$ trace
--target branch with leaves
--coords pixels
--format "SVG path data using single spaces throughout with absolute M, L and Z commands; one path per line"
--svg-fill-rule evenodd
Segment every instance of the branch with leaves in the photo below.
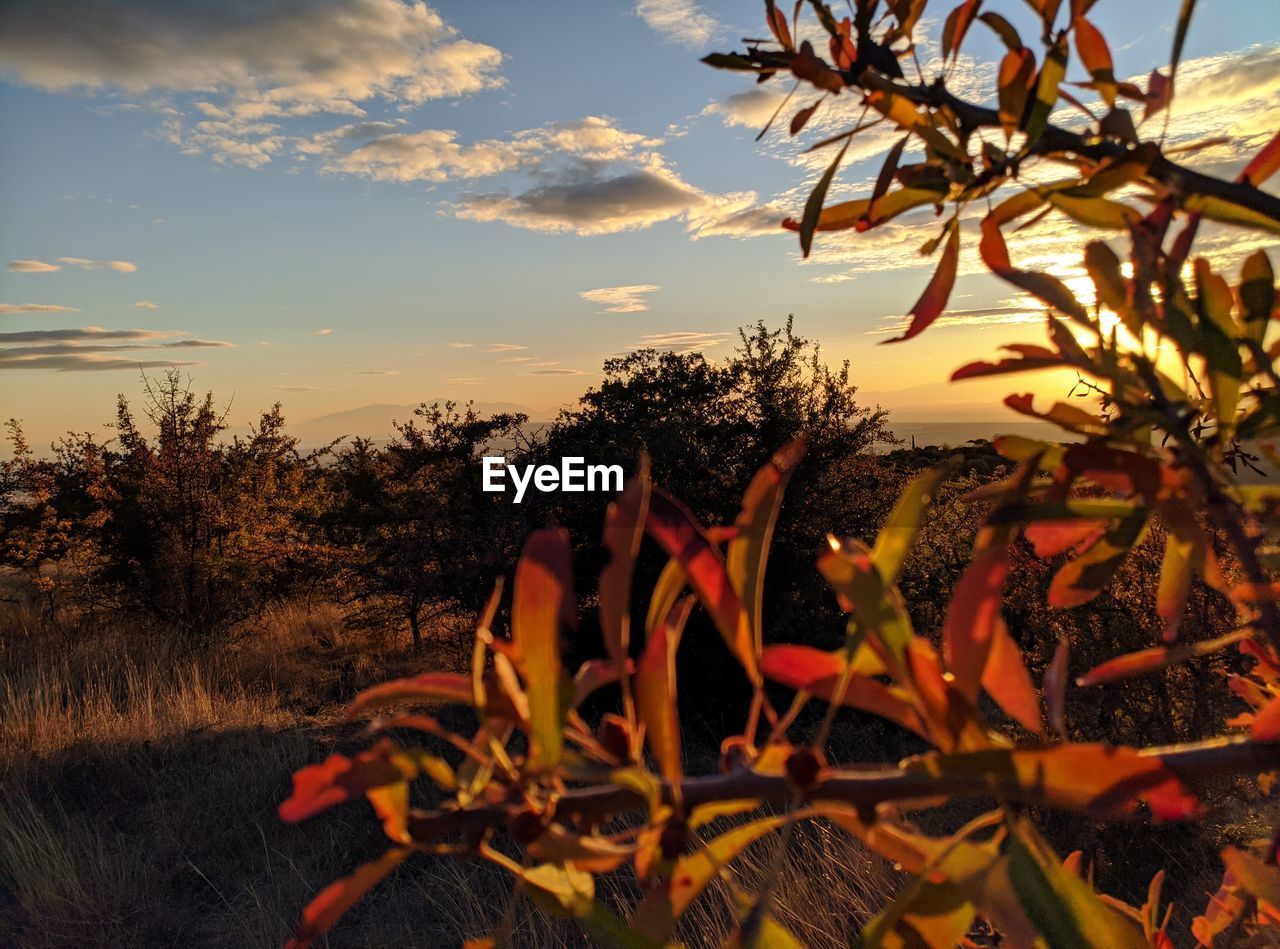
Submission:
M 1199 820 L 1209 807 L 1202 788 L 1212 776 L 1249 775 L 1269 794 L 1280 766 L 1280 584 L 1276 577 L 1280 487 L 1239 477 L 1280 460 L 1272 444 L 1280 433 L 1276 282 L 1267 253 L 1249 255 L 1234 282 L 1191 252 L 1201 219 L 1272 231 L 1280 227 L 1275 198 L 1258 188 L 1280 167 L 1280 135 L 1228 183 L 1173 163 L 1158 141 L 1142 140 L 1119 99 L 1142 102 L 1149 117 L 1168 107 L 1193 3 L 1183 3 L 1169 73 L 1153 72 L 1145 90 L 1116 80 L 1107 43 L 1088 16 L 1093 3 L 1075 0 L 1061 29 L 1057 0 L 1028 0 L 1044 27 L 1039 61 L 1004 18 L 969 0 L 952 9 L 943 26 L 942 55 L 950 60 L 976 22 L 1004 40 L 996 111 L 959 101 L 942 81 L 908 84 L 902 74 L 926 0 L 857 0 L 843 20 L 817 0 L 807 4 L 829 41 L 830 62 L 797 36 L 802 2 L 789 20 L 771 0 L 764 7 L 774 42 L 707 58 L 712 65 L 770 76 L 787 72 L 827 97 L 850 94 L 902 131 L 869 198 L 824 205 L 854 129 L 824 144 L 841 148 L 793 227 L 806 254 L 821 231 L 869 230 L 917 206 L 955 206 L 926 252 L 943 256 L 901 339 L 923 333 L 945 310 L 956 276 L 963 213 L 974 202 L 984 209 L 978 250 L 989 270 L 1045 305 L 1048 344 L 1012 344 L 1004 357 L 959 368 L 955 380 L 1050 368 L 1075 370 L 1099 413 L 1064 400 L 1042 409 L 1028 393 L 1008 396 L 1009 408 L 1060 427 L 1070 442 L 1003 436 L 996 445 L 1014 472 L 969 496 L 985 511 L 970 562 L 954 587 L 937 639 L 915 631 L 898 581 L 950 466 L 926 471 L 909 484 L 873 544 L 833 535 L 815 563 L 848 619 L 844 647 L 830 652 L 802 643 L 765 643 L 762 607 L 769 550 L 788 480 L 806 452 L 803 437 L 783 447 L 751 480 L 734 523 L 707 527 L 651 481 L 646 460 L 607 512 L 598 595 L 602 654 L 568 674 L 559 647 L 577 621 L 568 535 L 560 528 L 537 531 L 526 541 L 512 587 L 509 636 L 499 631 L 500 586 L 477 625 L 471 675 L 437 672 L 388 683 L 360 694 L 350 708 L 381 739 L 368 751 L 301 769 L 280 816 L 294 822 L 346 801 L 368 799 L 391 845 L 386 854 L 325 889 L 304 912 L 294 945 L 315 941 L 362 895 L 416 851 L 488 859 L 544 910 L 575 919 L 595 945 L 665 946 L 684 912 L 715 879 L 728 880 L 743 910 L 728 945 L 799 945 L 770 915 L 774 879 L 748 894 L 733 879 L 732 860 L 757 839 L 785 839 L 799 821 L 831 821 L 909 875 L 897 897 L 863 926 L 863 945 L 967 946 L 979 922 L 1011 946 L 1170 947 L 1175 941 L 1158 874 L 1140 908 L 1095 891 L 1080 854 L 1057 856 L 1029 815 L 1048 807 L 1105 819 Z M 1214 740 L 1174 747 L 1134 748 L 1071 740 L 1066 721 L 1069 639 L 1037 683 L 1001 609 L 1016 544 L 1055 562 L 1047 604 L 1063 611 L 1094 600 L 1156 523 L 1165 537 L 1157 602 L 1160 641 L 1082 672 L 1075 687 L 1094 689 L 1202 657 L 1241 654 L 1227 682 L 1244 707 Z M 703 609 L 751 685 L 753 697 L 740 733 L 724 741 L 719 774 L 685 775 L 677 701 L 678 652 L 693 609 Z M 1190 930 L 1198 945 L 1273 944 L 1280 936 L 1280 867 L 1276 847 L 1222 850 L 1223 882 Z M 1056 212 L 1128 238 L 1127 262 L 1103 239 L 1086 243 L 1083 260 L 1097 297 L 1086 305 L 1054 275 L 1015 268 L 1003 232 L 1015 222 Z M 834 717 L 845 708 L 873 714 L 925 741 L 930 750 L 895 764 L 854 770 L 829 767 L 825 749 Z M 1059 100 L 1075 103 L 1064 82 L 1072 41 L 1109 113 L 1081 133 L 1048 121 Z M 945 834 L 923 834 L 910 815 L 968 797 L 988 800 L 994 809 Z M 1234 609 L 1235 627 L 1214 637 L 1186 622 L 1193 585 L 1215 589 Z M 668 556 L 641 624 L 631 616 L 635 562 L 646 538 Z M 992 202 L 1001 186 L 1019 184 L 1033 159 L 1066 162 L 1073 176 Z M 629 871 L 644 893 L 634 907 L 607 906 L 595 898 L 597 876 Z M 441 702 L 473 709 L 475 730 L 452 732 L 430 713 Z M 815 735 L 796 736 L 800 712 L 812 701 L 827 706 Z M 584 701 L 616 684 L 617 710 L 589 717 Z M 1001 129 L 1005 146 L 974 138 L 985 127 Z M 814 115 L 812 104 L 792 118 L 795 133 Z M 920 163 L 901 164 L 909 144 L 924 153 Z

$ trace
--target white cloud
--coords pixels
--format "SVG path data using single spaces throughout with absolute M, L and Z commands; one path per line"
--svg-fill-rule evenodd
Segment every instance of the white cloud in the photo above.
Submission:
M 132 304 L 133 308 L 153 310 L 159 309 L 159 305 L 149 300 L 139 300 Z
M 78 308 L 66 306 L 34 303 L 16 304 L 0 303 L 0 314 L 34 313 L 41 312 L 79 312 Z
M 731 334 L 694 331 L 673 331 L 665 333 L 651 334 L 642 337 L 640 341 L 630 348 L 634 350 L 643 349 L 666 350 L 683 354 L 695 352 L 720 345 L 730 338 Z
M 327 327 L 317 329 L 311 332 L 311 335 L 316 336 L 327 336 L 333 334 L 333 329 Z
M 219 160 L 253 166 L 264 164 L 281 151 L 287 138 L 275 120 L 322 113 L 361 116 L 372 101 L 407 109 L 438 99 L 463 96 L 502 85 L 502 53 L 494 47 L 463 38 L 422 0 L 277 0 L 271 3 L 227 3 L 220 0 L 124 0 L 106 5 L 90 0 L 66 0 L 57 4 L 7 5 L 0 9 L 0 68 L 24 83 L 52 91 L 120 92 L 152 104 L 170 94 L 201 96 L 189 106 L 200 117 L 189 127 L 185 110 L 169 104 L 165 135 L 188 151 L 209 153 Z
M 638 0 L 634 9 L 635 14 L 665 41 L 679 44 L 694 49 L 701 49 L 722 32 L 723 27 L 715 18 L 704 11 L 692 0 Z
M 639 285 L 599 288 L 580 292 L 579 296 L 583 299 L 601 305 L 605 313 L 627 313 L 648 311 L 649 307 L 645 296 L 661 289 L 658 285 L 646 284 Z
M 50 264 L 43 261 L 32 259 L 24 259 L 22 260 L 13 260 L 8 264 L 8 268 L 11 272 L 20 273 L 43 273 L 59 271 L 62 266 L 55 264 Z
M 125 274 L 137 272 L 138 267 L 135 263 L 123 260 L 94 260 L 76 257 L 60 257 L 57 261 L 61 264 L 87 270 L 108 269 Z
M 486 352 L 492 353 L 503 352 L 525 351 L 528 347 L 524 345 L 508 343 L 494 343 L 486 346 Z
M 450 342 L 446 344 L 449 348 L 456 349 L 466 349 L 471 348 L 475 345 L 470 342 Z
M 396 376 L 400 374 L 400 370 L 396 369 L 373 369 L 356 371 L 352 374 L 358 375 L 371 376 Z

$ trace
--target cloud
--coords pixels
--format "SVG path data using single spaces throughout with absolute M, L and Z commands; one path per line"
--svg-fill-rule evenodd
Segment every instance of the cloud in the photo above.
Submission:
M 471 348 L 475 345 L 470 342 L 450 342 L 446 344 L 449 348 L 456 349 L 466 349 Z
M 78 308 L 66 306 L 34 303 L 16 304 L 0 303 L 0 314 L 10 314 L 44 312 L 79 312 Z
M 470 386 L 483 384 L 485 379 L 477 377 L 456 377 L 447 379 L 444 382 L 449 385 Z
M 643 336 L 640 341 L 631 347 L 632 350 L 647 349 L 665 350 L 683 354 L 696 352 L 723 344 L 732 335 L 728 333 L 715 333 L 695 331 L 674 331 Z
M 534 358 L 530 356 L 517 356 L 513 357 L 508 357 L 497 361 L 502 364 L 517 363 L 522 363 L 529 362 Z
M 742 195 L 709 195 L 684 181 L 655 155 L 643 166 L 613 174 L 593 164 L 550 176 L 551 180 L 515 195 L 505 192 L 465 195 L 454 210 L 458 217 L 479 221 L 497 221 L 544 233 L 574 233 L 584 237 L 646 228 L 657 223 L 681 217 L 691 220 L 698 214 L 743 202 Z
M 771 202 L 764 205 L 757 205 L 736 210 L 732 209 L 721 215 L 707 215 L 697 221 L 693 235 L 694 239 L 711 236 L 724 236 L 737 238 L 785 234 L 780 224 L 787 216 L 794 216 L 778 203 Z
M 21 260 L 12 260 L 8 265 L 9 271 L 17 273 L 43 273 L 59 271 L 61 266 L 34 259 L 23 259 Z
M 96 260 L 74 257 L 61 257 L 57 260 L 62 264 L 87 270 L 108 269 L 121 273 L 134 273 L 139 269 L 134 262 L 119 260 Z
M 370 370 L 363 370 L 355 371 L 352 373 L 356 375 L 373 376 L 397 376 L 401 373 L 399 369 L 372 369 Z
M 724 99 L 710 103 L 702 111 L 701 115 L 720 115 L 725 126 L 735 126 L 762 129 L 786 98 L 785 94 L 768 89 L 756 87 L 748 91 L 732 94 Z
M 494 47 L 462 38 L 427 3 L 396 0 L 278 0 L 270 4 L 228 3 L 218 0 L 126 0 L 106 5 L 90 0 L 65 0 L 59 3 L 0 6 L 0 68 L 23 83 L 51 91 L 117 92 L 149 102 L 173 94 L 203 97 L 188 106 L 203 118 L 188 128 L 184 111 L 172 105 L 166 135 L 187 150 L 210 153 L 222 161 L 252 165 L 264 164 L 282 149 L 283 139 L 275 119 L 324 113 L 361 116 L 374 100 L 407 110 L 432 100 L 463 96 L 502 85 L 502 53 Z
M 563 368 L 545 368 L 541 369 L 534 369 L 528 374 L 539 376 L 580 376 L 588 374 L 584 370 Z
M 158 309 L 160 305 L 148 300 L 139 300 L 132 304 L 134 308 L 151 310 Z
M 458 141 L 458 132 L 451 129 L 403 130 L 399 124 L 382 122 L 356 123 L 318 134 L 298 146 L 299 154 L 319 159 L 322 173 L 351 173 L 377 181 L 398 182 L 464 180 L 487 177 L 518 170 L 535 170 L 550 159 L 571 159 L 579 162 L 598 163 L 622 161 L 661 144 L 661 140 L 620 129 L 609 117 L 588 116 L 578 120 L 552 123 L 541 127 L 519 131 L 500 139 L 484 139 L 469 143 Z
M 312 331 L 310 335 L 317 336 L 327 336 L 333 334 L 333 328 L 320 328 Z
M 635 14 L 665 41 L 682 45 L 694 49 L 701 49 L 724 30 L 722 25 L 712 16 L 701 10 L 693 0 L 638 0 L 634 9 Z
M 579 295 L 582 299 L 599 304 L 605 308 L 600 312 L 613 313 L 627 313 L 648 311 L 649 307 L 644 295 L 654 293 L 661 288 L 657 285 L 648 284 L 599 288 L 580 292 Z
M 269 387 L 276 390 L 298 393 L 326 391 L 333 391 L 331 388 L 325 387 L 302 385 L 273 385 Z
M 508 343 L 494 343 L 486 346 L 486 352 L 491 353 L 521 351 L 529 348 L 524 345 Z
M 60 371 L 94 371 L 196 365 L 191 361 L 166 359 L 160 360 L 121 355 L 149 351 L 175 349 L 226 348 L 234 346 L 230 342 L 183 337 L 171 331 L 135 329 L 111 330 L 91 326 L 65 329 L 19 331 L 0 333 L 0 369 L 40 369 Z

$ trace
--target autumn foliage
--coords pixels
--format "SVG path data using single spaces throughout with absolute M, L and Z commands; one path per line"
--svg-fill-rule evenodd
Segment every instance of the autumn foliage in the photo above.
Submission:
M 1005 44 L 994 109 L 958 99 L 941 79 L 906 78 L 926 0 L 858 0 L 845 18 L 818 1 L 787 11 L 769 0 L 764 19 L 772 39 L 706 58 L 711 66 L 791 79 L 813 99 L 789 120 L 794 135 L 833 97 L 856 97 L 865 115 L 854 129 L 816 145 L 836 152 L 798 220 L 788 220 L 806 254 L 825 231 L 868 232 L 913 208 L 935 206 L 946 218 L 924 251 L 941 256 L 899 339 L 920 335 L 945 311 L 971 227 L 985 268 L 1044 306 L 1047 341 L 1006 346 L 1006 356 L 958 368 L 955 380 L 1052 367 L 1076 371 L 1098 408 L 1011 394 L 1009 407 L 1062 428 L 1064 443 L 1005 437 L 996 445 L 1013 472 L 972 495 L 985 511 L 969 563 L 955 586 L 937 640 L 916 633 L 898 582 L 949 468 L 927 470 L 911 481 L 873 543 L 831 535 L 815 566 L 848 617 L 845 644 L 835 652 L 786 642 L 793 630 L 764 630 L 764 576 L 789 477 L 807 450 L 802 432 L 750 480 L 733 523 L 706 525 L 652 480 L 645 457 L 605 517 L 597 657 L 568 670 L 561 646 L 577 622 L 570 540 L 563 528 L 538 529 L 526 541 L 508 597 L 499 585 L 477 627 L 470 674 L 428 673 L 368 690 L 350 708 L 379 738 L 369 750 L 302 769 L 280 816 L 295 821 L 349 800 L 367 798 L 390 843 L 387 853 L 324 890 L 305 910 L 294 944 L 313 942 L 361 895 L 417 851 L 483 858 L 509 871 L 514 884 L 548 912 L 575 918 L 596 945 L 651 946 L 668 943 L 682 914 L 746 847 L 767 837 L 780 855 L 798 821 L 831 821 L 907 874 L 899 895 L 862 929 L 866 946 L 986 944 L 1072 946 L 1268 945 L 1280 941 L 1280 829 L 1257 845 L 1223 850 L 1221 884 L 1186 932 L 1173 930 L 1158 874 L 1143 905 L 1131 906 L 1096 890 L 1080 854 L 1057 855 L 1037 822 L 1050 809 L 1106 820 L 1196 821 L 1206 816 L 1205 784 L 1221 775 L 1251 775 L 1269 793 L 1280 764 L 1280 609 L 1272 543 L 1280 492 L 1273 483 L 1241 483 L 1280 431 L 1276 285 L 1268 256 L 1260 250 L 1229 274 L 1192 252 L 1201 221 L 1278 232 L 1280 201 L 1259 187 L 1280 167 L 1279 135 L 1230 182 L 1176 164 L 1145 123 L 1170 106 L 1193 2 L 1182 4 L 1170 65 L 1140 85 L 1117 80 L 1109 44 L 1090 18 L 1092 3 L 1029 1 L 1044 29 L 1029 46 L 1006 19 L 971 0 L 943 12 L 942 58 L 952 60 L 972 29 L 992 29 Z M 1158 591 L 1159 641 L 1072 676 L 1068 636 L 1041 680 L 1034 677 L 1001 608 L 1019 544 L 1054 565 L 1047 606 L 1063 611 L 1095 599 L 1146 537 L 1164 538 Z M 1228 685 L 1248 710 L 1221 723 L 1221 737 L 1193 744 L 1140 749 L 1072 739 L 1063 724 L 1066 690 L 1100 688 L 1228 650 L 1240 655 Z M 692 611 L 703 610 L 739 665 L 753 697 L 740 732 L 724 741 L 718 773 L 685 774 L 676 659 Z M 1081 249 L 1094 299 L 1080 299 L 1055 275 L 1019 268 L 1009 246 L 1020 221 L 1054 213 L 1106 234 Z M 870 712 L 924 739 L 929 749 L 902 762 L 854 768 L 830 766 L 825 749 L 834 718 L 843 707 Z M 854 136 L 881 123 L 901 132 L 869 197 L 827 205 L 826 196 Z M 798 945 L 771 916 L 772 882 L 741 895 L 734 945 Z M 1210 638 L 1188 620 L 1187 602 L 1197 583 L 1222 594 L 1236 613 L 1232 630 Z M 596 877 L 627 868 L 644 888 L 638 905 L 618 908 L 596 900 Z M 964 799 L 987 801 L 992 808 L 941 833 L 922 831 L 913 818 Z M 633 590 L 636 560 L 650 543 L 668 559 L 652 590 Z M 473 709 L 474 730 L 451 731 L 430 710 L 448 703 Z M 1076 131 L 1053 123 L 1063 103 L 1089 117 Z M 808 702 L 827 707 L 816 730 L 796 727 Z M 1101 117 L 1075 99 L 1081 85 L 1104 103 Z M 1049 163 L 1065 172 L 1048 185 L 1030 169 Z M 1065 82 L 1073 54 L 1090 78 Z M 602 714 L 600 689 L 618 702 Z

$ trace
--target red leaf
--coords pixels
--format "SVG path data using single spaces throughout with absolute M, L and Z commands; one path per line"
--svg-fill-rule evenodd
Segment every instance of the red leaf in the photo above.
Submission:
M 869 712 L 890 720 L 924 737 L 929 737 L 918 715 L 910 704 L 879 681 L 861 673 L 850 673 L 844 693 L 837 699 L 835 693 L 844 669 L 844 656 L 803 645 L 776 645 L 765 647 L 761 659 L 761 670 L 769 679 L 809 693 L 824 700 Z
M 305 949 L 332 927 L 344 913 L 411 854 L 411 848 L 389 850 L 377 860 L 364 864 L 352 874 L 331 884 L 314 897 L 304 910 L 302 919 L 291 940 L 286 944 L 285 949 Z
M 1038 557 L 1050 558 L 1092 542 L 1105 530 L 1105 522 L 1086 520 L 1075 520 L 1071 521 L 1043 521 L 1027 525 L 1023 532 Z
M 966 365 L 954 371 L 951 377 L 952 382 L 964 379 L 1057 367 L 1064 365 L 1062 357 L 1057 353 L 1044 347 L 1028 344 L 1015 344 L 1002 347 L 1008 351 L 1018 354 L 1018 358 L 1007 357 L 997 362 L 978 361 Z
M 1086 311 L 1065 284 L 1050 274 L 1018 270 L 1012 266 L 1005 241 L 1000 229 L 1000 220 L 990 213 L 982 222 L 982 237 L 979 247 L 980 254 L 990 270 L 1008 282 L 1039 298 L 1052 307 L 1084 323 L 1088 322 Z
M 1078 686 L 1085 687 L 1150 673 L 1178 664 L 1194 657 L 1212 654 L 1247 638 L 1247 631 L 1238 631 L 1215 639 L 1169 647 L 1155 647 L 1123 655 L 1107 661 L 1091 669 L 1077 680 Z
M 1044 676 L 1043 689 L 1046 709 L 1050 725 L 1056 734 L 1063 740 L 1067 740 L 1065 717 L 1065 692 L 1068 672 L 1069 640 L 1064 638 L 1059 641 L 1052 661 Z
M 793 117 L 790 123 L 789 132 L 793 136 L 799 133 L 805 126 L 815 113 L 821 103 L 819 102 L 807 107 L 799 110 Z
M 953 288 L 957 272 L 959 248 L 959 227 L 953 225 L 945 248 L 933 277 L 910 312 L 911 322 L 903 335 L 883 341 L 888 343 L 908 340 L 920 334 L 940 316 L 944 310 Z
M 635 560 L 642 540 L 650 493 L 649 458 L 642 453 L 638 472 L 615 501 L 609 504 L 605 517 L 604 542 L 609 554 L 609 561 L 602 571 L 598 582 L 601 629 L 607 652 L 617 670 L 621 670 L 629 654 L 631 591 Z
M 945 617 L 942 634 L 947 667 L 955 677 L 958 689 L 971 701 L 976 699 L 995 634 L 1004 626 L 1001 610 L 1001 596 L 1008 570 L 1007 547 L 996 546 L 979 553 L 968 566 L 956 584 Z
M 330 807 L 360 796 L 367 790 L 407 780 L 415 776 L 417 769 L 401 761 L 393 760 L 391 753 L 392 747 L 387 741 L 373 748 L 362 752 L 352 759 L 338 753 L 331 755 L 321 764 L 305 766 L 293 775 L 293 794 L 279 806 L 278 813 L 281 820 L 292 823 L 308 818 Z
M 680 563 L 700 601 L 711 616 L 717 628 L 753 683 L 761 681 L 755 655 L 749 616 L 727 573 L 723 557 L 699 526 L 693 516 L 685 507 L 661 490 L 655 489 L 652 494 L 646 524 L 647 533 L 674 559 Z

